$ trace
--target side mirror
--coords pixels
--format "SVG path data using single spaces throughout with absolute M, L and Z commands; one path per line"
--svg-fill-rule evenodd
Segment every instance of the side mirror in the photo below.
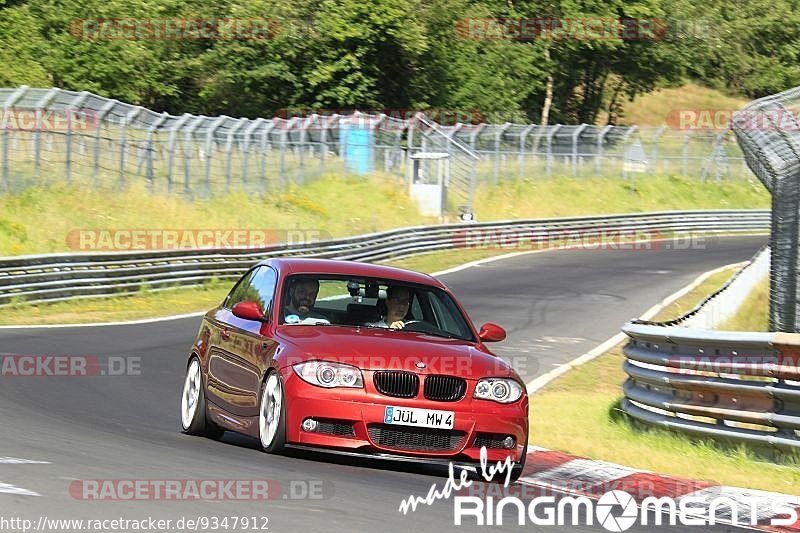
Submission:
M 504 340 L 506 337 L 506 331 L 498 325 L 493 323 L 486 323 L 480 328 L 479 335 L 479 340 L 486 342 L 496 342 Z
M 261 322 L 266 322 L 267 318 L 260 308 L 259 304 L 253 301 L 243 301 L 234 305 L 232 309 L 233 315 L 242 319 Z

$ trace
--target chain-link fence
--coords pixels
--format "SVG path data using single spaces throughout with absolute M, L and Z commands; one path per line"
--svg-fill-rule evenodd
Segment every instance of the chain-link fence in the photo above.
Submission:
M 451 126 L 439 125 L 419 113 L 410 118 L 394 118 L 383 113 L 321 114 L 290 118 L 252 119 L 160 114 L 144 108 L 111 100 L 86 92 L 21 87 L 0 90 L 3 113 L 0 119 L 0 191 L 12 191 L 31 185 L 40 186 L 58 182 L 82 182 L 98 187 L 124 187 L 132 182 L 144 182 L 154 191 L 180 192 L 189 197 L 204 197 L 232 189 L 260 193 L 307 181 L 325 172 L 382 173 L 401 183 L 434 174 L 433 165 L 445 168 L 444 179 L 448 189 L 447 205 L 451 211 L 471 206 L 476 186 L 522 176 L 535 179 L 559 176 L 589 177 L 598 176 L 626 177 L 633 172 L 668 174 L 718 180 L 751 177 L 736 143 L 729 140 L 728 132 L 585 125 L 456 124 Z M 447 154 L 445 167 L 435 158 Z
M 732 123 L 732 128 L 748 164 L 772 195 L 771 267 L 770 274 L 770 330 L 783 332 L 800 332 L 800 285 L 798 278 L 798 263 L 800 256 L 800 125 L 797 118 L 800 113 L 800 87 L 782 93 L 756 100 L 734 115 Z

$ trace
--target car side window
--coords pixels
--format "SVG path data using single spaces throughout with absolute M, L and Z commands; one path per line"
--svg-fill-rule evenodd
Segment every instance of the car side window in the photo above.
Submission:
M 256 269 L 255 273 L 250 282 L 251 286 L 257 291 L 258 296 L 255 300 L 260 306 L 262 311 L 267 314 L 272 306 L 272 302 L 275 291 L 277 280 L 277 272 L 270 267 L 263 266 Z
M 237 303 L 248 300 L 248 296 L 254 294 L 251 282 L 258 269 L 252 269 L 244 275 L 229 293 L 223 305 L 225 308 L 230 309 Z

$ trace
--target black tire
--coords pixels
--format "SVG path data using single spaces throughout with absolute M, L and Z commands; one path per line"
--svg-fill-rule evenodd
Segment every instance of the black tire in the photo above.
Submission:
M 283 380 L 278 372 L 271 370 L 267 375 L 262 385 L 259 402 L 259 438 L 263 451 L 273 454 L 280 454 L 285 451 L 286 437 L 286 400 L 284 390 Z M 274 403 L 278 398 L 280 402 L 279 406 Z M 275 427 L 268 427 L 274 423 Z
M 198 357 L 192 357 L 187 367 L 181 401 L 181 424 L 182 432 L 190 435 L 203 436 L 219 440 L 225 430 L 207 420 L 207 407 L 200 363 Z M 194 403 L 190 404 L 193 398 Z
M 516 482 L 522 474 L 526 461 L 528 453 L 528 437 L 526 436 L 524 451 L 521 459 L 512 469 L 511 482 Z

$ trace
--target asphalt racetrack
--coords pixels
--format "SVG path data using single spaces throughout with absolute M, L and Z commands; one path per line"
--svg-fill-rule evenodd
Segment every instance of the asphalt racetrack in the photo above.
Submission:
M 260 452 L 255 441 L 227 433 L 221 442 L 180 433 L 179 400 L 187 353 L 198 329 L 200 317 L 132 325 L 70 328 L 0 328 L 0 355 L 84 355 L 102 360 L 138 361 L 137 367 L 115 375 L 59 377 L 3 375 L 0 385 L 0 519 L 25 518 L 37 526 L 53 519 L 146 519 L 152 517 L 176 522 L 190 520 L 230 517 L 227 530 L 232 531 L 232 517 L 239 517 L 238 531 L 259 530 L 303 532 L 352 531 L 406 532 L 410 531 L 497 530 L 496 526 L 476 527 L 474 520 L 455 528 L 453 499 L 438 501 L 405 515 L 398 511 L 401 501 L 411 495 L 425 496 L 433 482 L 442 486 L 447 479 L 426 468 L 338 458 L 326 455 L 272 456 Z M 709 238 L 686 250 L 668 246 L 651 250 L 565 250 L 523 255 L 443 275 L 442 279 L 453 289 L 477 325 L 490 320 L 506 327 L 509 339 L 496 345 L 496 353 L 512 359 L 526 382 L 588 351 L 615 334 L 626 320 L 636 317 L 707 270 L 748 259 L 767 239 L 763 236 Z M 120 487 L 119 480 L 270 480 L 270 500 L 177 501 L 161 499 L 87 501 L 79 489 L 88 480 L 109 481 Z M 529 523 L 523 527 L 505 524 L 501 530 L 554 530 Z M 597 523 L 569 530 L 606 531 Z M 657 530 L 687 530 L 691 528 L 661 527 Z M 253 520 L 243 529 L 243 516 Z M 635 525 L 629 532 L 648 528 Z M 19 462 L 8 458 L 42 462 Z

